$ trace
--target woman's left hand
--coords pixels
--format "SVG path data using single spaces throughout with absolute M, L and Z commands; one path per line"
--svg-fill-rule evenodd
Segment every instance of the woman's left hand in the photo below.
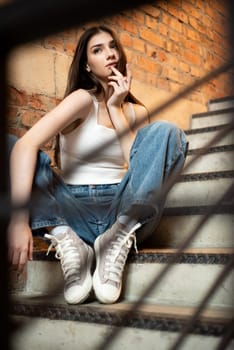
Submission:
M 122 103 L 123 103 L 125 98 L 129 92 L 131 84 L 131 73 L 129 68 L 127 64 L 126 67 L 126 72 L 127 72 L 126 76 L 123 76 L 123 75 L 119 70 L 114 67 L 111 67 L 112 69 L 113 74 L 108 77 L 110 81 L 109 80 L 108 86 L 110 87 L 109 92 L 109 97 L 107 101 L 107 105 L 110 107 L 111 106 L 120 107 Z

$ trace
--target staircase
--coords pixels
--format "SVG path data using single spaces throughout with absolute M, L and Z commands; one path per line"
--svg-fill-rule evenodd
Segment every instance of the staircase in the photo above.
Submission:
M 196 157 L 197 153 L 234 118 L 234 96 L 208 101 L 207 112 L 191 115 L 191 129 L 186 132 L 190 144 L 184 171 L 179 180 L 173 187 L 168 196 L 163 217 L 156 232 L 138 253 L 131 253 L 127 262 L 122 301 L 113 305 L 101 305 L 91 296 L 89 301 L 82 305 L 67 305 L 62 298 L 63 281 L 59 263 L 52 255 L 46 256 L 47 246 L 43 240 L 35 239 L 34 261 L 29 263 L 23 275 L 12 274 L 12 287 L 11 319 L 16 327 L 12 339 L 12 350 L 66 350 L 170 350 L 212 284 L 225 266 L 231 261 L 234 251 L 234 240 L 233 236 L 234 218 L 233 212 L 234 204 L 232 198 L 224 202 L 218 207 L 214 208 L 215 204 L 233 182 L 234 174 L 234 134 L 233 129 L 224 138 L 213 145 L 187 168 L 187 164 Z M 234 277 L 233 272 L 225 278 L 193 325 L 187 336 L 179 349 L 188 350 L 218 349 L 218 345 L 222 339 L 233 316 L 234 306 L 233 288 Z M 128 311 L 132 310 L 133 302 L 139 298 L 149 284 L 157 277 L 167 264 L 171 267 L 166 275 L 146 297 L 143 304 L 131 316 Z M 175 251 L 194 230 L 207 213 L 213 207 L 213 214 L 199 229 L 191 244 L 178 257 Z M 221 345 L 220 349 L 233 349 L 234 343 L 233 338 L 225 347 Z M 108 335 L 113 340 L 107 348 L 103 342 Z M 122 330 L 118 327 L 121 321 L 126 325 Z M 115 337 L 112 332 L 116 329 L 121 332 Z

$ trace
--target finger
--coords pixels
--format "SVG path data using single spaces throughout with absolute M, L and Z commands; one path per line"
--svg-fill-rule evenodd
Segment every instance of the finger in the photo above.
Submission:
M 132 78 L 131 70 L 128 63 L 127 65 L 126 63 L 126 77 L 128 82 L 130 83 Z
M 11 268 L 16 271 L 18 270 L 18 261 L 19 261 L 17 256 L 18 255 L 14 254 L 14 250 L 13 249 L 9 249 L 8 256 L 8 261 Z
M 115 75 L 110 75 L 112 76 L 108 76 L 108 80 L 115 81 L 117 81 L 121 78 Z
M 18 265 L 18 271 L 21 273 L 24 269 L 25 265 L 27 261 L 27 256 L 28 256 L 27 252 L 23 251 L 24 252 L 21 252 Z
M 19 251 L 18 250 L 14 252 L 12 258 L 12 268 L 20 273 L 22 272 L 26 263 L 27 259 L 27 252 L 25 251 Z
M 12 267 L 14 270 L 18 270 L 19 263 L 20 257 L 20 253 L 17 251 L 13 251 L 12 254 L 11 259 L 11 263 Z
M 117 91 L 117 90 L 119 87 L 118 83 L 113 81 L 109 82 L 108 81 L 108 86 L 113 88 L 112 93 Z
M 129 79 L 128 81 L 128 78 L 121 75 L 122 76 L 110 76 L 107 78 L 111 81 L 114 81 L 118 83 L 128 83 Z
M 31 262 L 33 259 L 33 239 L 31 239 L 29 243 L 29 247 L 28 258 Z
M 111 68 L 114 74 L 119 77 L 123 77 L 122 73 L 116 68 L 113 66 L 111 66 Z
M 131 70 L 129 64 L 126 64 L 126 75 L 129 79 L 131 76 Z
M 116 77 L 115 78 L 110 80 L 108 83 L 108 85 L 113 86 L 113 87 L 116 91 L 119 88 L 123 89 L 124 88 L 125 90 L 127 86 L 128 88 L 127 84 L 128 84 L 125 78 L 121 78 L 121 79 Z

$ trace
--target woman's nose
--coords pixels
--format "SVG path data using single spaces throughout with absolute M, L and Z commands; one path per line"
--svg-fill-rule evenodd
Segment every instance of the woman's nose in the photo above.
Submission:
M 106 56 L 107 54 L 107 58 L 111 58 L 115 57 L 115 52 L 111 49 L 107 49 Z

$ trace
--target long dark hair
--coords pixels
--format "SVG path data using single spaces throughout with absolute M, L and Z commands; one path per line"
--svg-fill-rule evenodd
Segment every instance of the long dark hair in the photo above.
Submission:
M 87 90 L 92 90 L 98 93 L 103 92 L 103 87 L 92 72 L 88 72 L 86 68 L 87 60 L 87 47 L 88 43 L 93 36 L 99 33 L 104 32 L 109 33 L 112 37 L 119 53 L 119 57 L 118 70 L 124 75 L 126 75 L 126 64 L 127 62 L 126 55 L 120 42 L 116 34 L 107 26 L 100 25 L 91 27 L 82 33 L 78 43 L 76 49 L 69 71 L 67 85 L 65 93 L 65 97 L 74 91 L 80 88 Z M 125 99 L 125 101 L 140 103 L 133 95 L 129 92 Z

